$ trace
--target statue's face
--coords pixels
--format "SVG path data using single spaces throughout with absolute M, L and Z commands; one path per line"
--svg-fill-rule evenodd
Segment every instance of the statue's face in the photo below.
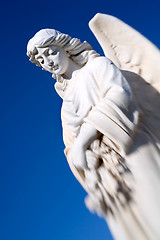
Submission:
M 37 47 L 38 52 L 35 56 L 35 59 L 39 62 L 43 69 L 45 69 L 45 70 L 55 74 L 57 75 L 61 75 L 66 73 L 68 69 L 69 65 L 69 58 L 67 54 L 63 48 L 56 46 L 47 46 L 49 47 L 39 48 Z

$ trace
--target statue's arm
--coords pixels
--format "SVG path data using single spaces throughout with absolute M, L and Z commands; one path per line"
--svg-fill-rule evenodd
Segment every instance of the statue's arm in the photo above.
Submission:
M 139 111 L 131 89 L 127 81 L 120 70 L 109 60 L 105 58 L 97 58 L 94 62 L 96 66 L 94 64 L 94 69 L 92 68 L 93 73 L 97 66 L 98 71 L 99 70 L 95 76 L 97 80 L 98 92 L 99 99 L 89 112 L 84 121 L 89 124 L 94 128 L 104 135 L 118 146 L 118 149 L 121 149 L 121 153 L 125 153 L 128 152 L 132 139 L 137 127 L 139 119 Z
M 86 151 L 94 140 L 97 139 L 97 133 L 99 132 L 111 139 L 118 146 L 122 146 L 122 152 L 125 152 L 126 147 L 128 150 L 128 144 L 130 144 L 130 133 L 134 130 L 136 121 L 135 121 L 134 117 L 132 118 L 134 111 L 132 105 L 132 92 L 128 84 L 123 76 L 121 72 L 113 63 L 106 59 L 102 58 L 98 58 L 91 67 L 91 72 L 94 73 L 95 71 L 95 63 L 98 63 L 98 71 L 96 71 L 98 75 L 95 74 L 95 78 L 97 82 L 97 87 L 98 89 L 96 93 L 99 97 L 99 99 L 95 105 L 91 109 L 88 114 L 84 119 L 84 124 L 80 127 L 80 131 L 74 142 L 72 149 L 72 160 L 75 166 L 79 169 L 87 169 L 86 155 Z M 92 92 L 92 88 L 90 88 L 90 93 L 93 98 L 95 96 Z M 133 122 L 130 121 L 130 118 L 133 119 Z

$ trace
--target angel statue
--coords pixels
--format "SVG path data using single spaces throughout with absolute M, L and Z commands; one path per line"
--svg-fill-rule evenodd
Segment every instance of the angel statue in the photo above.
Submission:
M 27 54 L 32 62 L 51 73 L 56 80 L 55 89 L 63 100 L 61 114 L 66 157 L 72 171 L 75 176 L 84 188 L 88 194 L 85 200 L 87 207 L 105 218 L 115 239 L 120 240 L 160 240 L 160 114 L 160 83 L 159 79 L 160 73 L 160 52 L 152 43 L 135 30 L 115 17 L 103 14 L 97 14 L 88 24 L 104 50 L 105 56 L 100 56 L 87 42 L 83 42 L 53 29 L 43 29 L 36 33 L 34 37 L 29 40 L 27 48 Z

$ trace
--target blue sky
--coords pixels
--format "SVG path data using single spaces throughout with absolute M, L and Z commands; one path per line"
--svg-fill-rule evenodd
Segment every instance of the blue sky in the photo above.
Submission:
M 95 215 L 91 214 L 85 207 L 84 200 L 86 194 L 71 172 L 63 153 L 64 146 L 62 139 L 62 133 L 60 116 L 61 100 L 54 90 L 53 86 L 54 82 L 50 74 L 43 71 L 29 62 L 26 53 L 26 46 L 29 39 L 39 30 L 43 28 L 54 28 L 60 31 L 89 42 L 95 50 L 103 54 L 101 49 L 88 27 L 89 20 L 98 12 L 105 13 L 116 16 L 138 30 L 159 47 L 159 29 L 160 19 L 159 10 L 160 8 L 158 0 L 148 1 L 120 1 L 116 0 L 110 1 L 103 0 L 93 1 L 67 1 L 63 0 L 59 1 L 34 1 L 29 0 L 26 2 L 16 1 L 6 1 L 1 4 L 0 25 L 1 23 L 1 69 L 0 76 L 1 92 L 0 96 L 1 100 L 1 143 L 0 182 L 1 186 L 0 207 L 0 240 L 7 240 L 111 240 L 112 238 L 107 227 L 104 220 Z

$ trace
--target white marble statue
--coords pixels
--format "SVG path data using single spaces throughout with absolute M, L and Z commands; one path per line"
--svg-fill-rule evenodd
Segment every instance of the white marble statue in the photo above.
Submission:
M 106 218 L 115 239 L 120 240 L 160 240 L 160 115 L 159 111 L 160 103 L 160 83 L 159 79 L 160 73 L 160 53 L 158 49 L 138 32 L 116 18 L 102 14 L 97 14 L 90 22 L 90 27 L 104 50 L 106 57 L 103 57 L 96 53 L 88 43 L 61 33 L 53 29 L 42 29 L 28 42 L 27 51 L 30 61 L 50 72 L 57 81 L 54 87 L 63 100 L 61 113 L 66 156 L 71 169 L 78 180 L 88 193 L 86 204 L 91 211 L 95 211 Z

